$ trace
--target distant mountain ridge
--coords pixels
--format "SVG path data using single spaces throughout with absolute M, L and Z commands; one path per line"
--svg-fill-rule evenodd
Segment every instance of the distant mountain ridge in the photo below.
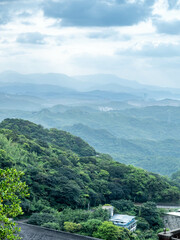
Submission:
M 64 74 L 49 73 L 45 74 L 21 74 L 17 72 L 11 71 L 8 71 L 0 73 L 0 83 L 8 82 L 15 83 L 27 83 L 42 84 L 59 85 L 63 87 L 63 83 L 67 82 L 66 83 L 66 88 L 68 84 L 71 85 L 73 79 Z
M 180 168 L 180 138 L 179 134 L 180 128 L 180 96 L 178 90 L 145 86 L 138 83 L 122 79 L 116 76 L 104 74 L 76 77 L 71 77 L 61 74 L 21 74 L 14 72 L 5 72 L 0 75 L 0 120 L 7 118 L 21 118 L 35 122 L 49 128 L 57 128 L 62 130 L 66 130 L 84 139 L 98 151 L 111 154 L 115 159 L 121 162 L 135 165 L 154 172 L 169 175 Z
M 180 90 L 171 88 L 164 88 L 153 86 L 145 85 L 131 80 L 123 79 L 115 75 L 107 74 L 100 74 L 81 76 L 77 76 L 71 77 L 64 74 L 56 73 L 49 73 L 43 74 L 39 73 L 33 74 L 22 74 L 12 71 L 8 71 L 0 73 L 0 84 L 7 82 L 14 83 L 26 83 L 55 85 L 80 91 L 88 91 L 97 90 L 119 92 L 124 92 L 134 94 L 136 95 L 141 93 L 141 97 L 143 94 L 147 95 L 148 93 L 149 97 L 155 96 L 156 98 L 158 95 L 162 98 L 163 97 L 172 97 L 174 96 L 180 98 Z
M 24 95 L 15 95 L 11 94 L 3 93 L 0 92 L 0 109 L 23 110 L 21 109 L 28 111 L 36 110 L 37 111 L 41 109 L 43 104 L 43 102 L 40 98 L 33 96 L 35 97 Z

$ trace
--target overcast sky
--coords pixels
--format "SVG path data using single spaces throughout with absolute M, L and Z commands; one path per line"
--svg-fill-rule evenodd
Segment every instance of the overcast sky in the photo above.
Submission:
M 40 72 L 44 73 L 51 72 L 63 73 L 71 76 L 76 75 L 102 73 L 116 74 L 120 77 L 138 81 L 142 83 L 164 86 L 180 87 L 180 0 L 0 0 L 0 72 L 8 70 L 13 70 L 22 73 L 29 73 Z

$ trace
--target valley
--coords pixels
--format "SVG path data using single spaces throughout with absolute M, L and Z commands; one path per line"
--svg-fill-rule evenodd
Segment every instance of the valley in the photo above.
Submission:
M 142 85 L 135 82 L 119 79 L 119 87 L 115 84 L 111 83 L 111 87 L 107 90 L 105 86 L 118 77 L 106 75 L 80 77 L 76 77 L 76 86 L 73 82 L 75 79 L 61 74 L 31 75 L 26 76 L 11 72 L 0 74 L 0 95 L 2 99 L 0 106 L 0 119 L 1 121 L 7 118 L 20 118 L 29 120 L 48 128 L 56 128 L 67 131 L 82 138 L 95 148 L 97 151 L 109 154 L 117 161 L 127 164 L 131 164 L 156 173 L 169 176 L 180 168 L 180 159 L 179 155 L 180 143 L 180 102 L 178 89 L 166 89 Z M 38 84 L 35 82 L 38 77 Z M 91 84 L 87 80 L 91 79 Z M 23 79 L 27 81 L 22 83 Z

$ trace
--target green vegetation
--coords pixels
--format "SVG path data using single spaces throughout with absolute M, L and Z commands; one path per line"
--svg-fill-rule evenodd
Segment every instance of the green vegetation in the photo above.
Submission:
M 29 139 L 36 140 L 37 144 L 35 142 L 31 149 L 28 149 L 32 152 L 38 152 L 38 149 L 34 149 L 32 149 L 37 147 L 38 148 L 38 144 L 44 148 L 48 147 L 47 142 L 51 144 L 55 147 L 59 147 L 63 150 L 70 150 L 80 155 L 81 156 L 93 156 L 96 154 L 95 150 L 82 140 L 81 138 L 73 136 L 70 134 L 66 132 L 62 131 L 57 131 L 57 129 L 45 129 L 41 126 L 28 121 L 22 120 L 16 120 L 6 119 L 8 120 L 4 121 L 0 124 L 0 128 L 6 128 L 15 131 L 14 138 L 16 134 L 20 134 L 23 135 Z M 9 137 L 13 137 L 13 135 Z M 41 151 L 40 149 L 39 147 L 39 151 Z
M 178 171 L 172 174 L 171 178 L 174 183 L 179 187 L 180 187 L 180 170 L 178 170 Z
M 22 207 L 26 215 L 30 216 L 29 223 L 36 224 L 54 229 L 64 230 L 81 234 L 99 237 L 106 239 L 105 235 L 112 235 L 112 240 L 121 239 L 155 239 L 156 231 L 162 226 L 158 211 L 153 203 L 148 203 L 144 204 L 139 208 L 135 207 L 132 202 L 144 202 L 148 201 L 161 202 L 170 202 L 179 200 L 180 194 L 179 187 L 173 182 L 166 178 L 132 166 L 128 166 L 114 161 L 109 155 L 97 153 L 94 149 L 81 139 L 63 131 L 55 129 L 45 129 L 39 125 L 24 120 L 16 119 L 6 119 L 0 125 L 0 168 L 14 168 L 25 173 L 22 179 L 29 185 L 30 198 L 22 201 Z M 118 213 L 126 213 L 135 215 L 140 219 L 137 236 L 124 229 L 118 228 L 107 221 L 109 218 L 107 213 L 101 207 L 97 208 L 98 205 L 110 203 L 115 206 Z M 88 207 L 91 209 L 95 207 L 94 211 L 87 211 Z M 145 234 L 147 237 L 143 238 Z
M 105 210 L 102 209 L 102 206 L 89 210 L 78 209 L 74 210 L 69 208 L 64 209 L 64 210 L 59 212 L 52 208 L 44 206 L 44 209 L 39 213 L 33 213 L 29 219 L 28 223 L 39 225 L 50 228 L 58 230 L 64 230 L 69 232 L 76 233 L 84 235 L 97 237 L 103 239 L 111 239 L 115 240 L 120 239 L 125 240 L 129 239 L 130 240 L 136 239 L 137 240 L 157 240 L 157 233 L 162 230 L 163 226 L 161 218 L 161 212 L 156 208 L 155 203 L 149 202 L 145 203 L 140 206 L 134 206 L 133 202 L 128 200 L 117 200 L 112 202 L 113 206 L 115 206 L 115 213 L 124 214 L 134 215 L 138 221 L 137 224 L 137 230 L 135 234 L 128 231 L 128 230 L 114 225 L 110 222 L 108 222 L 109 217 L 109 213 Z M 125 206 L 124 210 L 121 209 L 124 204 Z
M 138 239 L 138 237 L 137 237 L 129 231 L 123 228 L 116 226 L 111 222 L 105 221 L 98 227 L 97 232 L 94 233 L 93 236 L 101 239 L 110 240 L 117 240 L 121 239 L 124 240 L 129 240 Z
M 64 127 L 64 129 L 84 139 L 98 151 L 110 154 L 114 159 L 122 163 L 129 164 L 154 172 L 159 173 L 170 176 L 174 171 L 180 167 L 180 140 L 176 139 L 155 140 L 137 139 L 130 139 L 120 138 L 116 137 L 108 131 L 104 129 L 96 129 L 90 128 L 82 124 L 77 124 L 71 127 Z
M 18 235 L 17 234 L 19 230 L 16 226 L 17 225 L 8 218 L 13 217 L 15 217 L 23 213 L 22 209 L 20 205 L 21 204 L 21 200 L 20 199 L 28 196 L 28 190 L 26 184 L 19 179 L 22 178 L 23 173 L 22 172 L 18 172 L 14 169 L 8 169 L 4 170 L 0 169 L 0 238 L 1 240 L 10 239 L 10 240 L 15 239 L 20 239 Z
M 50 128 L 56 128 L 67 131 L 75 135 L 80 137 L 90 144 L 97 151 L 109 154 L 116 160 L 122 163 L 129 164 L 145 169 L 152 172 L 164 175 L 169 176 L 177 170 L 180 169 L 180 138 L 179 134 L 180 128 L 180 114 L 179 107 L 166 106 L 136 107 L 132 106 L 128 109 L 124 109 L 118 108 L 123 104 L 127 105 L 127 102 L 117 102 L 113 104 L 109 102 L 99 102 L 99 104 L 91 102 L 89 103 L 85 102 L 83 106 L 70 106 L 58 105 L 51 108 L 43 109 L 37 112 L 13 111 L 0 110 L 0 118 L 1 120 L 7 117 L 20 118 L 24 118 Z M 100 111 L 101 108 L 105 108 L 114 109 L 106 112 L 104 111 Z M 141 104 L 146 106 L 147 102 L 142 102 Z
M 134 234 L 131 233 L 127 230 L 123 228 L 118 227 L 114 225 L 110 222 L 108 222 L 109 216 L 108 212 L 100 207 L 90 211 L 79 209 L 78 210 L 66 209 L 60 212 L 54 210 L 49 208 L 45 208 L 41 213 L 34 213 L 30 218 L 28 222 L 32 224 L 35 224 L 58 230 L 64 230 L 68 232 L 74 233 L 106 239 L 118 240 L 119 239 L 125 240 L 136 239 Z
M 48 202 L 50 205 L 59 209 L 69 206 L 73 208 L 78 207 L 86 208 L 89 203 L 91 207 L 100 204 L 108 203 L 112 200 L 123 199 L 132 200 L 138 202 L 151 201 L 162 202 L 169 202 L 179 200 L 179 189 L 172 185 L 169 180 L 156 174 L 148 173 L 147 171 L 113 161 L 110 156 L 96 153 L 93 148 L 79 138 L 75 137 L 68 133 L 54 129 L 47 130 L 40 126 L 27 121 L 15 119 L 7 119 L 0 124 L 1 129 L 0 142 L 0 146 L 3 151 L 1 154 L 2 161 L 0 167 L 14 167 L 18 170 L 25 171 L 24 179 L 27 183 L 30 189 L 31 199 L 24 204 L 24 208 L 26 208 L 26 212 L 33 212 L 34 204 L 38 205 L 42 200 Z M 40 206 L 35 207 L 40 209 Z
M 157 211 L 156 204 L 152 202 L 148 202 L 143 204 L 142 205 L 140 209 L 140 217 L 144 218 L 151 228 L 156 229 L 156 230 L 163 226 L 162 222 L 162 218 L 161 220 L 160 215 L 158 209 Z M 142 229 L 142 224 L 141 227 Z

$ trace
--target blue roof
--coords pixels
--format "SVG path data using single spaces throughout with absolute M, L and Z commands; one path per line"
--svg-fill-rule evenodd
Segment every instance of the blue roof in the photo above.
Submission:
M 128 224 L 130 222 L 135 219 L 135 216 L 123 215 L 119 214 L 115 214 L 114 216 L 110 218 L 110 221 L 116 222 L 116 221 L 124 225 Z

